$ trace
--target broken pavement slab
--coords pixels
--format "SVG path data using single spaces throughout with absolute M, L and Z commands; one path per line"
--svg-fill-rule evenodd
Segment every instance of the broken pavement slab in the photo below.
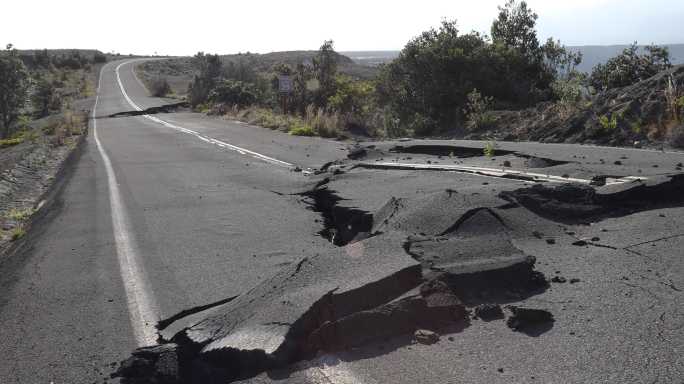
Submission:
M 193 324 L 187 324 L 185 329 L 172 337 L 172 341 L 178 344 L 179 372 L 193 381 L 212 380 L 229 380 L 253 375 L 265 370 L 294 362 L 313 355 L 321 348 L 327 346 L 311 342 L 310 335 L 323 326 L 327 327 L 351 315 L 364 317 L 363 312 L 385 305 L 419 285 L 422 280 L 420 264 L 405 253 L 401 245 L 403 236 L 396 234 L 386 234 L 381 238 L 373 238 L 333 250 L 329 253 L 306 258 L 285 268 L 280 272 L 234 300 L 210 309 L 211 313 Z M 403 304 L 384 308 L 390 311 L 405 309 Z M 366 338 L 374 336 L 374 329 L 366 329 L 369 333 L 361 336 Z
M 578 224 L 599 221 L 607 218 L 625 216 L 633 213 L 660 208 L 680 206 L 684 205 L 684 174 L 679 174 L 654 177 L 644 180 L 634 180 L 630 182 L 608 185 L 596 188 L 588 185 L 572 184 L 564 184 L 556 186 L 537 184 L 530 187 L 500 193 L 500 197 L 523 206 L 538 215 L 553 221 L 569 224 Z

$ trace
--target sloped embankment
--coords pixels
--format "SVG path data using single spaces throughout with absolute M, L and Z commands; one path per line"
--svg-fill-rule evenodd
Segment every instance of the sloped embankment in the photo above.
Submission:
M 495 111 L 496 122 L 488 129 L 470 134 L 466 138 L 485 138 L 492 137 L 503 140 L 526 140 L 546 142 L 585 143 L 631 146 L 636 142 L 640 144 L 658 144 L 668 141 L 681 124 L 675 117 L 672 104 L 666 95 L 670 79 L 679 86 L 678 97 L 684 96 L 684 66 L 677 66 L 669 70 L 664 71 L 648 79 L 626 87 L 612 89 L 602 93 L 590 102 L 582 102 L 575 106 L 550 103 L 542 103 L 532 108 L 518 111 Z

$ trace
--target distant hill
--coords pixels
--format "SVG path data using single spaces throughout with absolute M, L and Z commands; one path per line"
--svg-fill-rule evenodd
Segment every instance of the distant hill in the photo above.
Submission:
M 275 65 L 279 63 L 284 63 L 294 67 L 301 62 L 307 65 L 312 65 L 313 58 L 319 51 L 284 51 L 282 52 L 274 52 L 263 54 L 253 54 L 255 53 L 240 54 L 222 55 L 221 58 L 224 63 L 231 61 L 236 61 L 242 59 L 246 59 L 252 63 L 258 72 L 270 72 Z M 337 57 L 338 70 L 342 73 L 361 79 L 369 79 L 377 76 L 377 69 L 367 65 L 363 65 L 340 53 Z
M 376 66 L 393 60 L 399 55 L 399 51 L 346 51 L 340 53 L 350 58 L 355 62 L 362 65 L 371 66 Z
M 580 71 L 589 72 L 595 66 L 600 63 L 605 63 L 611 58 L 621 53 L 624 49 L 629 47 L 629 45 L 613 45 L 609 46 L 570 46 L 568 48 L 575 52 L 579 51 L 583 53 L 583 61 L 579 68 Z M 398 55 L 400 51 L 348 51 L 339 53 L 347 56 L 360 65 L 371 66 L 376 66 L 394 60 Z M 667 45 L 670 49 L 671 60 L 673 64 L 684 64 L 684 44 L 673 44 Z

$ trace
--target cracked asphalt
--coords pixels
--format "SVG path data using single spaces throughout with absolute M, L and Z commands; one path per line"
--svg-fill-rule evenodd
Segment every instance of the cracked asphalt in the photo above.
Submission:
M 220 351 L 233 347 L 242 378 L 222 371 L 231 380 L 253 383 L 615 383 L 681 383 L 684 376 L 684 263 L 681 252 L 684 242 L 684 191 L 677 186 L 643 198 L 643 206 L 613 215 L 606 213 L 570 224 L 553 216 L 541 215 L 520 199 L 511 202 L 501 196 L 534 186 L 530 179 L 510 178 L 509 170 L 553 176 L 561 180 L 542 183 L 546 189 L 563 184 L 561 179 L 608 182 L 605 194 L 619 202 L 620 191 L 655 180 L 661 186 L 681 171 L 684 153 L 540 143 L 499 143 L 494 158 L 482 156 L 483 142 L 416 140 L 360 143 L 365 153 L 347 159 L 349 143 L 300 137 L 189 112 L 161 113 L 156 117 L 175 126 L 292 164 L 311 173 L 273 165 L 236 150 L 229 150 L 141 116 L 106 117 L 131 110 L 118 85 L 114 62 L 104 66 L 96 114 L 99 139 L 110 158 L 145 279 L 156 304 L 153 312 L 159 321 L 188 309 L 216 303 L 183 318 L 163 338 L 183 335 Z M 130 318 L 125 279 L 121 278 L 105 167 L 91 135 L 55 204 L 20 248 L 0 260 L 0 355 L 0 383 L 72 383 L 117 382 L 109 377 L 139 345 Z M 515 310 L 506 306 L 545 310 L 555 321 L 533 334 L 513 331 L 507 324 Z M 120 80 L 129 97 L 143 108 L 157 107 L 178 101 L 150 98 L 135 77 L 130 63 L 120 66 Z M 411 308 L 428 308 L 438 316 L 443 308 L 465 310 L 451 326 L 424 324 L 425 318 Z M 439 333 L 439 342 L 429 345 L 416 343 L 410 330 L 414 321 Z M 474 316 L 476 306 L 491 302 L 503 308 L 504 318 L 485 321 Z M 435 166 L 427 169 L 380 169 L 358 166 L 380 162 Z M 320 298 L 327 298 L 334 313 L 320 321 Z M 255 349 L 264 349 L 277 360 L 240 354 Z M 446 283 L 448 293 L 427 291 L 424 284 Z M 568 202 L 556 197 L 540 206 L 553 209 Z M 202 375 L 215 363 L 200 356 Z M 209 382 L 219 376 L 190 376 L 198 382 Z M 331 338 L 325 334 L 332 324 L 334 330 L 347 330 Z M 174 339 L 182 348 L 195 348 L 179 336 Z M 467 171 L 438 167 L 446 164 L 470 167 Z M 541 275 L 546 286 L 528 286 Z M 380 316 L 385 327 L 373 328 L 373 321 Z M 570 208 L 582 210 L 594 200 Z

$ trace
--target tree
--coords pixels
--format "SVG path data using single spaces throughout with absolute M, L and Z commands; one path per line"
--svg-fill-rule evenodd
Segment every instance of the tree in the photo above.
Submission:
M 528 57 L 536 57 L 540 54 L 539 45 L 535 28 L 536 22 L 538 15 L 528 8 L 527 4 L 524 0 L 518 4 L 515 0 L 508 0 L 504 7 L 498 6 L 499 12 L 498 18 L 493 23 L 491 29 L 492 41 L 496 44 L 501 44 L 509 48 L 516 48 L 524 55 Z
M 49 54 L 47 49 L 42 49 L 44 50 L 38 50 L 34 52 L 34 61 L 37 67 L 38 66 L 44 68 L 49 68 L 51 63 L 51 58 Z
M 236 59 L 229 61 L 224 70 L 223 71 L 223 76 L 228 79 L 231 79 L 243 82 L 256 83 L 258 76 L 256 72 L 253 68 L 253 65 L 250 59 L 250 55 L 240 55 Z
M 316 103 L 319 108 L 325 108 L 327 105 L 327 101 L 330 96 L 334 95 L 335 91 L 335 80 L 337 72 L 337 55 L 333 47 L 333 40 L 326 40 L 320 48 L 317 55 L 313 59 L 313 66 L 315 77 L 318 81 L 319 87 L 316 93 Z
M 43 77 L 37 79 L 34 92 L 31 96 L 32 105 L 37 117 L 46 117 L 52 110 L 59 109 L 61 103 L 56 93 L 56 88 L 53 82 Z
M 576 68 L 582 62 L 583 56 L 581 52 L 573 52 L 568 50 L 559 40 L 555 42 L 553 38 L 549 38 L 545 44 L 540 48 L 543 53 L 546 70 L 551 73 L 554 77 L 566 79 L 575 76 L 577 72 Z
M 29 81 L 29 75 L 23 63 L 10 43 L 5 52 L 0 53 L 0 118 L 3 130 L 2 137 L 4 138 L 9 137 L 11 125 L 15 122 L 19 115 L 20 110 L 24 106 L 27 96 Z
M 218 55 L 205 54 L 199 51 L 193 58 L 193 63 L 198 72 L 195 76 L 193 80 L 189 85 L 188 92 L 188 101 L 192 106 L 196 106 L 207 101 L 210 92 L 214 87 L 222 75 L 222 64 Z
M 296 67 L 293 77 L 293 91 L 292 96 L 293 102 L 293 106 L 301 115 L 305 114 L 306 107 L 309 101 L 309 94 L 307 84 L 311 76 L 310 72 L 304 64 L 300 63 Z
M 375 87 L 379 103 L 390 110 L 406 128 L 411 129 L 418 135 L 429 135 L 440 129 L 454 129 L 465 121 L 469 93 L 476 88 L 481 97 L 491 101 L 492 107 L 517 108 L 527 107 L 539 101 L 552 99 L 553 93 L 551 87 L 557 77 L 574 69 L 581 59 L 579 55 L 570 52 L 558 42 L 551 40 L 543 47 L 539 45 L 535 28 L 537 15 L 528 8 L 525 2 L 508 1 L 505 6 L 499 8 L 499 16 L 492 24 L 492 40 L 476 32 L 461 34 L 455 21 L 443 21 L 438 29 L 433 28 L 410 40 L 394 61 L 382 67 Z

